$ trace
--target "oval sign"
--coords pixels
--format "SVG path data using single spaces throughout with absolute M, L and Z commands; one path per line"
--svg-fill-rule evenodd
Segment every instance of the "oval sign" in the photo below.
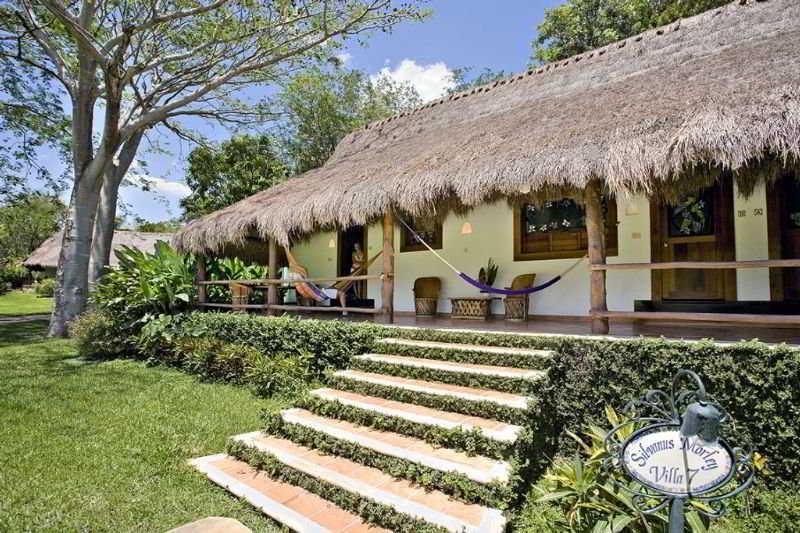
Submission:
M 679 426 L 671 424 L 660 424 L 641 429 L 632 435 L 624 445 L 621 453 L 623 465 L 628 474 L 647 487 L 660 492 L 674 495 L 683 496 L 708 492 L 727 482 L 733 474 L 734 457 L 728 446 L 722 441 L 712 445 L 706 445 L 696 439 L 685 439 L 680 435 Z

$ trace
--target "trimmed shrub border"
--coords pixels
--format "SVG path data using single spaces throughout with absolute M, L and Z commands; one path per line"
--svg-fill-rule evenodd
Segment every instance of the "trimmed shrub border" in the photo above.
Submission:
M 265 433 L 279 436 L 301 445 L 317 449 L 321 452 L 346 458 L 369 467 L 373 467 L 393 476 L 403 478 L 416 483 L 425 488 L 439 490 L 465 502 L 480 504 L 505 510 L 515 494 L 514 489 L 518 481 L 517 466 L 514 460 L 510 461 L 512 471 L 509 483 L 494 482 L 483 484 L 475 481 L 462 474 L 437 470 L 405 459 L 382 454 L 363 446 L 336 438 L 319 431 L 295 424 L 285 422 L 278 413 L 265 413 L 263 417 L 266 425 Z
M 270 478 L 303 488 L 333 503 L 341 508 L 356 514 L 368 523 L 394 531 L 409 533 L 419 532 L 428 533 L 446 533 L 446 529 L 431 524 L 423 520 L 414 518 L 396 511 L 390 506 L 382 504 L 295 469 L 281 462 L 274 456 L 233 440 L 228 440 L 227 453 L 236 458 L 267 474 Z
M 400 355 L 437 360 L 443 360 L 462 363 L 512 367 L 545 370 L 549 360 L 549 356 L 541 356 L 523 355 L 512 353 L 496 354 L 474 351 L 455 349 L 411 346 L 405 345 L 376 342 L 373 351 L 377 353 L 389 355 Z M 397 338 L 408 338 L 403 335 L 393 335 Z M 418 339 L 422 340 L 435 340 L 433 339 Z M 459 339 L 462 344 L 464 339 Z M 533 349 L 543 349 L 541 348 L 529 348 Z M 410 340 L 417 340 L 409 337 Z M 390 330 L 389 335 L 393 334 Z

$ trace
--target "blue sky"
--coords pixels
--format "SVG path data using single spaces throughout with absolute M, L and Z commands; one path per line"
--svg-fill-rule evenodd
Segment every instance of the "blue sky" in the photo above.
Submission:
M 429 5 L 433 10 L 433 16 L 425 22 L 402 24 L 389 34 L 378 33 L 369 40 L 368 46 L 349 45 L 344 53 L 349 67 L 360 69 L 374 75 L 387 75 L 413 84 L 424 97 L 433 98 L 446 88 L 449 70 L 461 67 L 473 67 L 476 73 L 486 67 L 509 72 L 522 71 L 526 66 L 531 52 L 530 41 L 535 37 L 535 28 L 542 20 L 545 8 L 561 4 L 564 0 L 506 0 L 491 2 L 483 0 L 430 0 Z M 133 168 L 133 174 L 148 175 L 157 193 L 141 191 L 135 187 L 122 187 L 121 196 L 131 213 L 149 220 L 162 220 L 179 216 L 178 200 L 189 191 L 183 183 L 183 163 L 191 147 L 172 145 L 173 154 L 168 156 L 140 151 L 140 158 L 147 161 L 146 168 Z M 219 139 L 227 136 L 226 132 L 207 132 L 209 137 Z

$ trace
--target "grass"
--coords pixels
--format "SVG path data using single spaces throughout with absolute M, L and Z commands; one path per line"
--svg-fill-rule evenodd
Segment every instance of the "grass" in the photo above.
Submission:
M 16 290 L 0 295 L 0 316 L 16 316 L 38 314 L 47 314 L 51 312 L 53 302 L 52 298 L 41 298 L 36 296 L 34 292 Z
M 227 437 L 260 427 L 259 413 L 263 408 L 276 409 L 282 405 L 278 401 L 259 400 L 243 388 L 201 382 L 178 371 L 127 360 L 93 362 L 79 359 L 70 340 L 43 340 L 46 321 L 0 325 L 0 515 L 0 531 L 163 531 L 206 516 L 228 516 L 238 519 L 254 531 L 277 531 L 277 527 L 252 508 L 225 493 L 185 463 L 190 458 L 222 451 Z

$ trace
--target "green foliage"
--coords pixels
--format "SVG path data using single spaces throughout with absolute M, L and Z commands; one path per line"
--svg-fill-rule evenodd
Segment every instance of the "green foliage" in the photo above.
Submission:
M 250 359 L 246 372 L 246 381 L 256 394 L 260 396 L 272 396 L 276 394 L 297 394 L 304 390 L 309 380 L 309 370 L 310 364 L 313 359 L 310 354 L 294 355 L 277 354 L 269 357 L 262 355 Z
M 8 264 L 0 268 L 0 284 L 4 285 L 12 289 L 20 289 L 30 278 L 30 271 L 20 263 L 16 262 L 14 263 Z
M 131 335 L 129 327 L 120 316 L 110 311 L 95 310 L 86 312 L 70 323 L 70 335 L 75 338 L 78 352 L 83 357 L 94 359 L 122 357 L 129 357 L 136 354 L 136 348 L 135 337 Z
M 287 154 L 294 172 L 299 173 L 322 166 L 333 152 L 339 141 L 347 134 L 369 123 L 421 105 L 421 98 L 411 86 L 394 83 L 390 78 L 384 76 L 373 82 L 364 72 L 334 66 L 326 70 L 318 67 L 305 69 L 286 84 L 278 98 L 287 118 L 283 136 Z
M 478 280 L 485 285 L 492 286 L 494 283 L 499 269 L 498 265 L 494 262 L 492 258 L 488 258 L 488 262 L 486 267 L 481 267 L 478 276 Z
M 37 282 L 34 287 L 35 294 L 39 297 L 44 298 L 50 298 L 54 296 L 55 288 L 55 278 L 45 278 L 38 281 Z
M 649 29 L 729 3 L 728 0 L 568 0 L 564 4 L 550 9 L 545 9 L 545 18 L 536 30 L 538 34 L 533 43 L 533 60 L 542 64 L 564 59 L 637 34 Z
M 303 488 L 329 501 L 342 508 L 360 516 L 369 523 L 400 533 L 444 533 L 444 529 L 433 525 L 421 519 L 417 519 L 397 511 L 391 506 L 378 503 L 362 496 L 288 466 L 272 455 L 231 439 L 227 446 L 227 453 L 266 473 L 270 478 Z
M 115 251 L 119 263 L 117 268 L 109 270 L 96 285 L 92 300 L 99 307 L 110 311 L 127 320 L 132 324 L 146 321 L 160 314 L 172 314 L 188 309 L 194 297 L 195 266 L 193 257 L 177 253 L 166 242 L 160 241 L 155 244 L 155 252 L 151 253 L 125 246 Z
M 388 474 L 414 482 L 427 489 L 439 490 L 465 502 L 481 504 L 502 509 L 507 508 L 514 495 L 514 489 L 517 481 L 515 465 L 512 461 L 512 480 L 509 484 L 496 481 L 488 483 L 479 483 L 458 472 L 446 472 L 425 466 L 403 458 L 386 455 L 352 442 L 333 437 L 323 432 L 297 424 L 285 422 L 278 413 L 264 413 L 265 433 L 286 438 L 298 444 L 316 449 L 324 453 L 340 456 L 370 467 L 376 468 Z
M 710 530 L 713 533 L 794 533 L 800 523 L 800 487 L 795 483 L 780 483 L 771 489 L 757 483 L 754 487 L 741 496 L 730 502 L 730 512 L 718 521 L 714 522 Z
M 182 224 L 179 220 L 149 221 L 143 219 L 137 218 L 136 223 L 136 231 L 155 233 L 173 233 L 177 231 L 181 228 Z
M 208 262 L 207 266 L 208 280 L 246 280 L 263 279 L 268 276 L 268 268 L 264 266 L 255 263 L 249 264 L 237 257 L 231 258 L 216 258 Z M 212 285 L 207 287 L 209 301 L 216 303 L 230 303 L 231 299 L 231 293 L 229 288 L 224 286 Z M 263 303 L 264 296 L 263 291 L 254 291 L 251 295 L 251 303 Z
M 438 360 L 443 360 L 464 363 L 536 369 L 542 370 L 546 368 L 548 359 L 546 355 L 531 355 L 517 354 L 512 352 L 500 354 L 483 352 L 478 350 L 467 350 L 446 348 L 403 345 L 377 342 L 374 348 L 374 352 L 395 355 L 403 355 Z
M 201 146 L 191 152 L 188 159 L 188 166 L 185 182 L 193 192 L 179 202 L 184 211 L 184 218 L 190 220 L 220 209 L 268 188 L 284 180 L 287 175 L 286 168 L 276 154 L 273 140 L 267 135 L 243 135 L 232 137 L 215 147 Z
M 770 459 L 770 466 L 778 479 L 800 480 L 800 460 L 796 452 L 800 447 L 800 432 L 796 421 L 800 418 L 800 389 L 796 385 L 800 380 L 800 351 L 786 346 L 771 347 L 757 342 L 745 342 L 721 346 L 710 342 L 689 343 L 651 339 L 608 341 L 565 339 L 551 361 L 546 379 L 537 382 L 540 414 L 552 425 L 549 431 L 554 444 L 562 450 L 571 445 L 564 429 L 575 431 L 587 424 L 601 422 L 604 416 L 602 405 L 621 407 L 629 400 L 653 388 L 668 388 L 675 372 L 682 368 L 692 369 L 702 377 L 710 394 L 727 409 L 735 423 L 736 435 L 731 444 L 749 444 L 756 450 Z
M 0 208 L 0 264 L 4 265 L 23 260 L 48 238 L 54 234 L 58 229 L 65 213 L 66 208 L 58 197 L 50 196 L 36 193 L 18 196 Z
M 449 95 L 467 91 L 474 88 L 489 84 L 509 76 L 505 71 L 495 71 L 489 68 L 485 68 L 476 75 L 471 75 L 472 67 L 461 67 L 453 70 L 453 79 L 454 85 L 446 91 Z

